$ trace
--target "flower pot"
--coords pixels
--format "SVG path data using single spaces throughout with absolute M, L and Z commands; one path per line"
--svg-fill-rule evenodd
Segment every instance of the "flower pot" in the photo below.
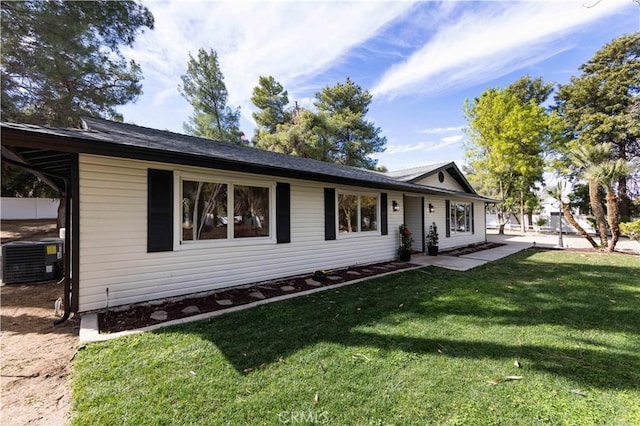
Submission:
M 411 259 L 411 252 L 409 251 L 401 251 L 399 256 L 401 261 L 410 261 Z
M 436 256 L 438 255 L 439 247 L 437 246 L 429 246 L 427 247 L 428 253 L 428 255 L 432 256 Z

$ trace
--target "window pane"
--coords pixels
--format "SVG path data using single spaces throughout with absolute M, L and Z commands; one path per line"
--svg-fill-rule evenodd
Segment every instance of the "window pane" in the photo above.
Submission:
M 377 231 L 377 197 L 367 196 L 360 197 L 361 207 L 361 229 L 363 232 L 368 231 Z
M 455 232 L 457 229 L 457 224 L 456 220 L 457 216 L 456 212 L 457 212 L 456 204 L 451 202 L 450 207 L 450 213 L 449 211 L 450 217 L 450 230 Z
M 357 218 L 358 210 L 358 197 L 354 195 L 338 194 L 338 201 L 339 225 L 339 232 L 342 233 L 358 232 L 358 223 Z
M 234 238 L 257 237 L 262 237 L 269 236 L 269 188 L 238 185 L 234 187 Z
M 464 232 L 465 230 L 465 208 L 464 204 L 456 204 L 456 230 L 459 232 Z
M 469 204 L 465 204 L 465 231 L 468 232 L 471 230 L 470 227 L 470 206 Z
M 183 181 L 182 190 L 182 241 L 217 239 L 223 239 L 227 238 L 227 185 L 207 182 Z

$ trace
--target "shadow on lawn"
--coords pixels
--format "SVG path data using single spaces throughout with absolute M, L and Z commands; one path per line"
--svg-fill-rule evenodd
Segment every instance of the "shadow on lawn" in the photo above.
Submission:
M 636 268 L 566 263 L 562 264 L 533 262 L 527 258 L 536 252 L 527 251 L 505 260 L 465 273 L 430 268 L 398 274 L 342 288 L 224 316 L 210 320 L 162 331 L 158 333 L 184 332 L 197 333 L 215 344 L 239 372 L 286 358 L 304 347 L 321 342 L 335 343 L 345 346 L 360 346 L 458 358 L 520 359 L 529 368 L 567 377 L 588 386 L 604 388 L 636 388 L 640 382 L 640 351 L 622 350 L 583 339 L 581 348 L 570 349 L 544 345 L 494 343 L 489 341 L 468 341 L 444 338 L 416 337 L 416 332 L 409 335 L 393 335 L 388 332 L 408 321 L 436 319 L 446 316 L 465 317 L 476 325 L 557 325 L 574 329 L 626 333 L 636 340 L 640 331 L 639 292 L 622 288 L 627 286 L 639 288 Z M 385 334 L 368 331 L 369 325 L 373 331 L 376 327 L 385 327 Z M 437 351 L 442 347 L 447 348 L 442 354 Z

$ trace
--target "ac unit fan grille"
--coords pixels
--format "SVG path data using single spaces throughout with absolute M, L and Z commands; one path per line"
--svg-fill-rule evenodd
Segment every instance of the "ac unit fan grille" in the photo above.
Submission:
M 15 283 L 24 283 L 50 280 L 55 277 L 52 262 L 47 260 L 47 244 L 42 243 L 26 244 L 10 244 L 3 246 L 3 282 L 8 284 Z

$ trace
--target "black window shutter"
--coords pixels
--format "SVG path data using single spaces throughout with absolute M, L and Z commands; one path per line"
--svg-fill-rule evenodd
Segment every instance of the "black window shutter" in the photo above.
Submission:
M 471 231 L 473 235 L 475 233 L 474 220 L 474 203 L 471 203 L 471 223 Z
M 147 232 L 147 252 L 154 252 L 173 251 L 173 171 L 163 170 L 148 169 L 148 209 Z
M 336 240 L 336 228 L 335 195 L 335 188 L 324 188 L 325 217 L 325 240 Z
M 449 238 L 450 236 L 450 200 L 446 200 L 445 203 L 445 227 L 446 237 Z
M 276 231 L 277 243 L 290 243 L 290 209 L 291 205 L 290 200 L 290 184 L 278 182 L 276 186 Z
M 387 202 L 388 204 L 387 197 L 387 193 L 381 193 L 380 202 L 381 206 L 380 207 L 380 227 L 381 235 L 388 235 L 388 215 L 387 208 L 388 210 Z

